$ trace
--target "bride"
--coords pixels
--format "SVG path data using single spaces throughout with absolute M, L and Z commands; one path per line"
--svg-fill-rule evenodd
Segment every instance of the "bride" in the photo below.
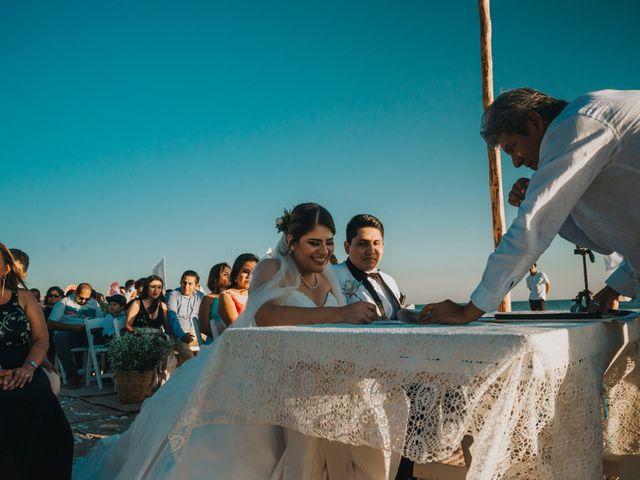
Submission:
M 75 478 L 142 479 L 241 478 L 246 480 L 391 479 L 395 477 L 399 456 L 366 446 L 354 446 L 309 436 L 274 425 L 206 424 L 193 430 L 186 445 L 182 445 L 180 461 L 176 461 L 169 442 L 169 435 L 179 416 L 186 410 L 194 407 L 186 402 L 195 389 L 215 389 L 215 385 L 200 385 L 200 379 L 204 371 L 216 367 L 216 342 L 178 370 L 171 379 L 144 404 L 140 414 L 126 433 L 101 440 L 82 464 L 77 465 Z M 299 204 L 276 223 L 282 233 L 273 258 L 262 260 L 254 271 L 246 309 L 231 328 L 333 323 L 369 323 L 377 319 L 375 305 L 363 302 L 345 305 L 339 284 L 327 267 L 334 250 L 335 225 L 329 212 L 317 203 Z

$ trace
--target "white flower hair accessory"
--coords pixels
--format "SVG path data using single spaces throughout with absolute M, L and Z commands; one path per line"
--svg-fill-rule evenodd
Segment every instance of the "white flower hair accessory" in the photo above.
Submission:
M 290 221 L 291 211 L 284 208 L 282 216 L 276 218 L 275 222 L 275 226 L 276 230 L 280 233 L 288 233 L 289 219 Z

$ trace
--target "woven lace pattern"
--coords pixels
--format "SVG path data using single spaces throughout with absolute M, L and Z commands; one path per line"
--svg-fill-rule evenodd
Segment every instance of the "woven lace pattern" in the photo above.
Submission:
M 249 423 L 278 425 L 319 437 L 400 452 L 417 462 L 441 461 L 453 455 L 465 434 L 474 436 L 469 479 L 602 479 L 602 389 L 604 372 L 615 352 L 618 336 L 611 327 L 594 323 L 561 328 L 481 324 L 459 327 L 423 326 L 298 327 L 252 328 L 229 330 L 215 342 L 199 385 L 194 390 L 170 436 L 171 447 L 178 458 L 193 429 L 209 423 Z M 617 382 L 609 390 L 609 426 L 629 425 L 628 434 L 637 439 L 638 425 L 632 422 L 633 404 L 623 406 L 625 396 L 631 391 L 636 406 L 639 392 L 634 371 L 638 345 L 625 358 L 625 367 L 608 374 L 608 378 L 623 377 L 634 382 Z M 627 438 L 620 439 L 614 434 L 616 445 L 626 445 Z

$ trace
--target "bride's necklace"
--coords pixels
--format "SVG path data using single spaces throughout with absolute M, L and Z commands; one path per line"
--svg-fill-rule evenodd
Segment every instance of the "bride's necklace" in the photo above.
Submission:
M 319 285 L 319 280 L 317 274 L 318 273 L 314 273 L 315 284 L 312 286 L 308 284 L 302 275 L 303 274 L 299 274 L 300 279 L 303 284 L 307 289 L 311 290 L 315 290 Z

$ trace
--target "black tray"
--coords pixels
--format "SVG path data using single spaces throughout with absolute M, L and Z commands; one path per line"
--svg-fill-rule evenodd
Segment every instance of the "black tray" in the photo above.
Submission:
M 578 313 L 557 311 L 545 312 L 521 312 L 499 313 L 495 313 L 494 318 L 497 320 L 564 320 L 568 321 L 575 320 L 595 320 L 612 319 L 618 317 L 625 317 L 635 312 L 630 311 L 621 310 L 599 313 L 577 312 Z

